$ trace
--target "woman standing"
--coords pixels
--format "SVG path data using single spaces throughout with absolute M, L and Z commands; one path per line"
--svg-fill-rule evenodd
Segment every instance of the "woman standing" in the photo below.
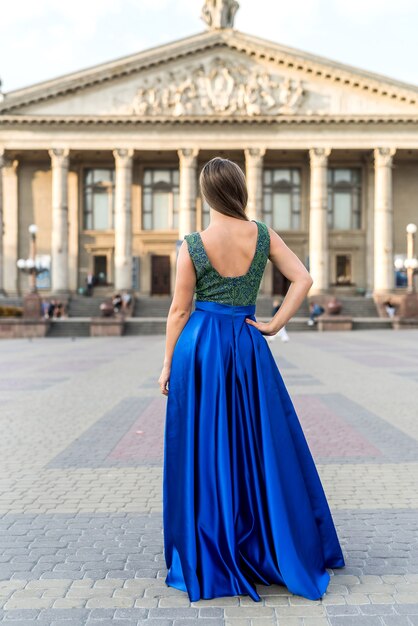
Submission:
M 314 600 L 321 598 L 326 591 L 330 578 L 326 568 L 342 568 L 345 563 L 325 494 L 314 462 L 293 405 L 264 335 L 270 336 L 278 332 L 299 308 L 312 284 L 312 278 L 300 260 L 285 244 L 278 234 L 261 221 L 249 220 L 246 214 L 247 191 L 245 178 L 239 166 L 227 159 L 214 158 L 205 165 L 200 174 L 201 190 L 210 207 L 210 224 L 204 231 L 187 234 L 179 250 L 175 291 L 168 316 L 164 365 L 158 382 L 167 399 L 164 445 L 163 499 L 164 549 L 168 572 L 165 584 L 187 592 L 191 601 L 223 596 L 248 595 L 255 601 L 261 601 L 255 585 L 283 584 L 293 593 Z M 255 303 L 268 258 L 292 282 L 279 310 L 268 323 L 256 322 Z M 194 292 L 196 292 L 195 310 L 191 313 Z

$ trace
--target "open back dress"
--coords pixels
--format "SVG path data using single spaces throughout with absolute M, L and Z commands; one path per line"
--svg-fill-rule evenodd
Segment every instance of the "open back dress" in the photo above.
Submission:
M 244 276 L 222 277 L 209 262 L 199 231 L 184 236 L 196 273 L 195 306 L 178 339 L 173 353 L 167 400 L 164 438 L 163 509 L 164 552 L 167 568 L 166 584 L 187 592 L 191 601 L 225 596 L 248 595 L 255 601 L 262 600 L 255 585 L 283 584 L 292 593 L 314 600 L 321 598 L 326 591 L 330 578 L 326 568 L 342 568 L 345 563 L 329 507 L 315 464 L 293 405 L 267 341 L 258 329 L 245 321 L 247 317 L 255 321 L 255 303 L 270 251 L 270 234 L 265 223 L 255 220 L 258 228 L 257 246 L 249 270 Z

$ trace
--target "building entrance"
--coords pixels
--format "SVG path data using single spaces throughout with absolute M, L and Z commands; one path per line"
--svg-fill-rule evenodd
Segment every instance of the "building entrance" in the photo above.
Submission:
M 336 255 L 336 285 L 348 285 L 352 284 L 351 259 L 351 255 L 346 254 Z
M 98 285 L 104 285 L 108 284 L 107 275 L 107 257 L 104 255 L 94 255 L 94 267 L 93 271 L 97 286 Z
M 170 255 L 152 255 L 151 260 L 151 295 L 170 295 L 171 291 L 170 284 L 170 274 L 171 270 L 170 265 Z

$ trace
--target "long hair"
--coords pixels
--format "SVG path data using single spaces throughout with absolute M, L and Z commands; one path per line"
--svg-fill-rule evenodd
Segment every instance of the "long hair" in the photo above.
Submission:
M 245 212 L 248 200 L 248 194 L 245 176 L 240 167 L 233 161 L 219 157 L 215 157 L 205 164 L 200 173 L 199 182 L 202 194 L 211 208 L 225 215 L 248 221 L 249 219 Z

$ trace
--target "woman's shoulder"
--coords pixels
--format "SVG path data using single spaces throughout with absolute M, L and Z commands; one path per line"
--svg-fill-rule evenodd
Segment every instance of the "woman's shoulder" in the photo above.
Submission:
M 200 235 L 199 231 L 193 231 L 188 233 L 183 236 L 183 243 L 186 242 L 186 246 L 192 258 L 198 256 L 201 251 L 201 242 Z
M 264 221 L 260 220 L 254 220 L 265 229 L 268 230 L 268 226 L 267 225 Z
M 269 228 L 267 224 L 263 221 L 259 219 L 255 219 L 252 221 L 254 221 L 258 224 L 260 228 L 266 232 L 268 232 Z
M 183 240 L 185 240 L 189 243 L 190 241 L 191 243 L 197 240 L 200 236 L 200 232 L 198 231 L 195 231 L 188 233 L 183 236 Z

